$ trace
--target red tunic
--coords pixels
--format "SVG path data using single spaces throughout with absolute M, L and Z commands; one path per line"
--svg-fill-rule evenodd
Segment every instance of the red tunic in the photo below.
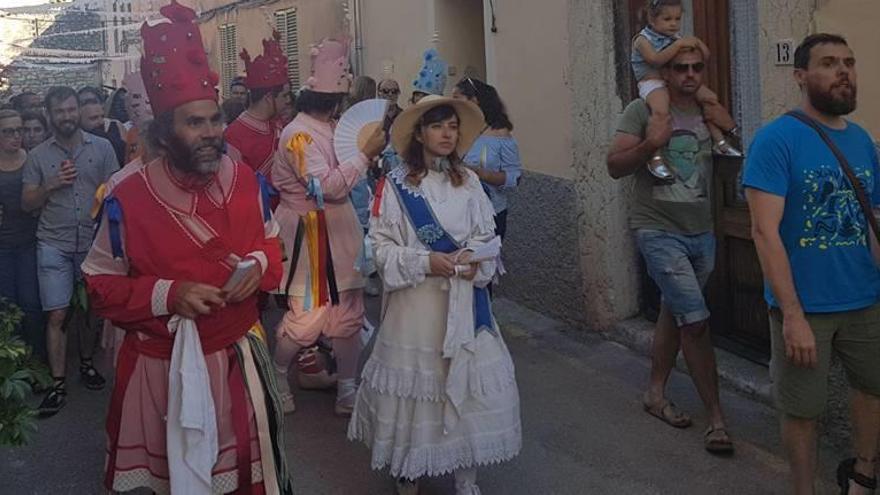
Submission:
M 167 291 L 165 302 L 172 300 L 176 284 L 170 283 L 167 288 L 157 287 L 159 281 L 194 281 L 222 287 L 233 271 L 232 260 L 257 253 L 265 271 L 260 290 L 277 288 L 281 278 L 281 252 L 277 236 L 266 235 L 258 182 L 252 172 L 225 158 L 217 178 L 205 188 L 195 193 L 185 190 L 170 174 L 162 161 L 157 161 L 122 181 L 112 192 L 121 207 L 124 260 L 111 262 L 111 266 L 123 261 L 128 265 L 128 273 L 110 273 L 99 265 L 113 253 L 100 253 L 109 246 L 106 218 L 102 223 L 94 251 L 84 265 L 95 311 L 127 331 L 136 331 L 170 341 L 166 325 L 170 317 L 160 312 L 162 291 Z M 198 328 L 211 328 L 210 334 L 201 338 L 206 353 L 224 348 L 244 335 L 259 318 L 255 295 L 239 304 L 227 306 L 197 320 Z M 194 227 L 184 228 L 191 221 Z M 200 231 L 205 237 L 198 240 Z
M 271 174 L 274 157 L 278 145 L 281 127 L 277 120 L 263 121 L 254 117 L 249 111 L 245 111 L 226 128 L 225 137 L 227 143 L 240 153 L 242 162 L 251 167 L 254 171 L 262 174 L 271 181 Z
M 281 280 L 281 255 L 277 224 L 270 218 L 264 219 L 261 190 L 252 170 L 225 157 L 214 179 L 206 186 L 194 191 L 175 180 L 163 160 L 156 160 L 126 178 L 115 187 L 105 207 L 98 234 L 83 267 L 92 304 L 98 314 L 110 320 L 127 332 L 117 361 L 117 375 L 107 420 L 108 458 L 105 487 L 118 490 L 139 486 L 164 487 L 167 482 L 167 459 L 163 457 L 168 365 L 174 337 L 169 331 L 170 307 L 180 281 L 193 281 L 222 287 L 230 276 L 237 261 L 248 256 L 257 260 L 264 272 L 261 290 L 276 288 Z M 242 370 L 233 347 L 259 322 L 256 294 L 241 303 L 215 309 L 211 314 L 196 319 L 217 409 L 221 451 L 214 472 L 215 482 L 250 486 L 251 462 L 265 462 L 255 431 L 264 418 L 256 417 L 249 400 L 262 394 L 259 381 L 242 384 Z M 258 493 L 263 486 L 254 479 L 253 489 Z

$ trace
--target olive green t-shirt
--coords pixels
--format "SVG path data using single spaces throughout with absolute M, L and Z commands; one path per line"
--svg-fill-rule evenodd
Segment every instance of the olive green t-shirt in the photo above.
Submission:
M 659 183 L 644 166 L 635 172 L 635 202 L 630 219 L 630 229 L 652 229 L 687 235 L 702 234 L 713 230 L 713 224 L 710 191 L 713 165 L 711 136 L 698 107 L 692 110 L 680 110 L 673 107 L 670 111 L 673 122 L 673 134 L 668 144 L 662 151 L 665 161 L 675 173 L 675 182 L 670 184 Z M 649 118 L 649 110 L 645 101 L 638 99 L 629 104 L 623 112 L 617 130 L 627 134 L 644 137 Z

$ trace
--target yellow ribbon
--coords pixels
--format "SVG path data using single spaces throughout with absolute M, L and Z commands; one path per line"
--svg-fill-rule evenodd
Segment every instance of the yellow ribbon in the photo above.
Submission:
M 286 146 L 288 150 L 293 153 L 297 163 L 296 165 L 301 177 L 305 177 L 306 173 L 306 162 L 305 158 L 306 146 L 313 143 L 313 139 L 309 134 L 302 132 L 298 132 L 291 137 Z
M 106 183 L 102 183 L 95 192 L 94 201 L 91 211 L 91 215 L 92 219 L 97 220 L 98 215 L 100 212 L 101 206 L 106 197 L 107 189 Z
M 317 211 L 313 211 L 307 212 L 305 225 L 306 231 L 306 239 L 308 244 L 311 281 L 312 303 L 316 308 L 319 304 L 320 283 L 319 242 L 319 225 Z

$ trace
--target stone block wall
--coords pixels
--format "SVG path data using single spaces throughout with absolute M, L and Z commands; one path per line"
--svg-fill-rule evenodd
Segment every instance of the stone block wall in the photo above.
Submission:
M 509 195 L 508 228 L 503 247 L 503 259 L 508 272 L 502 279 L 497 289 L 500 294 L 532 309 L 577 326 L 589 325 L 583 306 L 582 296 L 584 292 L 580 266 L 577 226 L 577 197 L 573 181 L 527 171 L 523 174 L 519 187 Z
M 74 52 L 81 51 L 104 53 L 104 34 L 100 31 L 89 31 L 103 26 L 98 14 L 78 11 L 65 11 L 60 13 L 30 46 L 35 49 L 60 50 L 53 53 L 42 53 L 37 50 L 33 53 L 25 52 L 26 56 L 14 60 L 2 72 L 9 84 L 4 96 L 12 96 L 26 90 L 35 92 L 42 95 L 52 86 L 70 86 L 77 89 L 87 85 L 99 87 L 102 83 L 101 62 L 76 63 L 74 59 L 82 58 Z
M 9 67 L 4 74 L 8 79 L 10 83 L 8 94 L 11 96 L 26 91 L 32 91 L 43 96 L 51 86 L 69 86 L 76 89 L 86 86 L 98 86 L 102 84 L 101 70 L 99 64 L 90 64 L 88 65 L 60 65 L 49 68 L 29 67 Z

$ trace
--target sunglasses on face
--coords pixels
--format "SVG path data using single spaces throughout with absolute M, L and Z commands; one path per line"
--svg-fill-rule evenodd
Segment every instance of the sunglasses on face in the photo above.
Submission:
M 688 64 L 673 64 L 672 67 L 673 71 L 682 74 L 686 73 L 692 70 L 696 73 L 701 73 L 705 68 L 705 63 L 699 62 L 700 63 Z
M 386 95 L 391 95 L 400 94 L 400 90 L 399 89 L 395 89 L 391 88 L 393 89 L 381 89 L 379 90 L 379 94 Z
M 4 128 L 0 130 L 0 136 L 8 138 L 10 137 L 19 136 L 24 132 L 24 128 Z

